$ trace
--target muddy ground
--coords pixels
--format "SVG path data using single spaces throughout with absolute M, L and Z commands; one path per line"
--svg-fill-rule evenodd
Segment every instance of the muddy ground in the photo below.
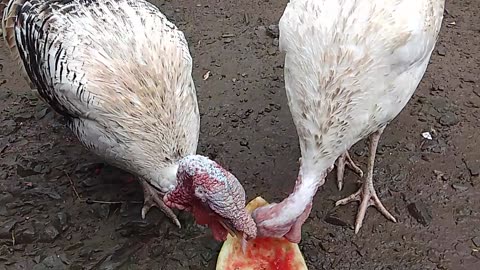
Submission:
M 352 228 L 357 207 L 354 203 L 335 210 L 333 202 L 355 191 L 357 176 L 347 171 L 345 190 L 338 191 L 332 174 L 317 194 L 312 214 L 304 226 L 303 239 L 300 245 L 310 269 L 480 269 L 480 137 L 478 133 L 480 126 L 480 51 L 480 1 L 449 1 L 439 42 L 427 72 L 416 94 L 402 113 L 386 130 L 381 141 L 375 174 L 377 191 L 384 203 L 398 219 L 397 223 L 389 222 L 373 207 L 368 210 L 365 224 L 357 236 Z M 183 229 L 179 230 L 157 210 L 152 211 L 144 222 L 140 216 L 142 193 L 137 183 L 127 183 L 125 173 L 106 165 L 99 175 L 93 173 L 101 161 L 84 149 L 66 128 L 53 117 L 53 113 L 30 92 L 6 53 L 2 52 L 0 82 L 0 269 L 213 269 L 221 244 L 214 241 L 208 231 L 195 225 L 188 214 L 180 214 Z M 282 55 L 278 54 L 275 27 L 287 1 L 208 0 L 200 1 L 177 0 L 173 1 L 156 1 L 162 11 L 186 33 L 195 62 L 194 75 L 198 91 L 202 122 L 199 152 L 210 156 L 230 169 L 243 183 L 250 200 L 259 195 L 270 201 L 279 201 L 291 190 L 297 173 L 299 152 L 297 137 L 286 102 L 282 72 Z M 366 143 L 360 142 L 354 148 L 353 157 L 366 167 Z M 423 139 L 422 132 L 431 132 L 432 140 Z M 208 70 L 212 73 L 206 82 L 201 78 Z

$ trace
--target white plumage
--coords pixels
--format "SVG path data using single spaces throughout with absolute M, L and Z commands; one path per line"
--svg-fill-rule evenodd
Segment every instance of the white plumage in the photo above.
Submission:
M 367 206 L 374 205 L 389 218 L 395 220 L 382 205 L 375 192 L 372 180 L 374 158 L 378 140 L 385 126 L 399 114 L 413 94 L 425 72 L 439 32 L 443 16 L 444 0 L 387 0 L 383 1 L 361 0 L 291 0 L 279 22 L 281 50 L 285 51 L 285 85 L 289 105 L 299 138 L 302 157 L 300 170 L 294 192 L 281 203 L 258 210 L 254 213 L 260 235 L 285 236 L 293 241 L 300 241 L 300 227 L 310 212 L 312 200 L 319 186 L 323 185 L 326 176 L 338 158 L 339 182 L 340 189 L 348 149 L 359 140 L 370 136 L 370 157 L 363 187 L 353 196 L 336 203 L 343 204 L 355 199 L 362 201 L 356 224 L 356 233 L 360 228 Z
M 3 14 L 3 34 L 6 42 L 42 98 L 68 120 L 68 125 L 84 145 L 109 162 L 138 176 L 145 190 L 146 203 L 143 214 L 155 203 L 179 224 L 173 212 L 153 193 L 166 193 L 176 187 L 178 161 L 185 156 L 195 154 L 199 135 L 199 114 L 194 83 L 191 76 L 192 60 L 184 35 L 153 5 L 144 0 L 50 0 L 44 1 L 4 0 L 2 4 Z

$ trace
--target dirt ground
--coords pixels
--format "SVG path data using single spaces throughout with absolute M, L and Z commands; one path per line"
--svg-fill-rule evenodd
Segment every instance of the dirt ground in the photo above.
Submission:
M 355 191 L 357 176 L 348 170 L 344 191 L 338 191 L 332 174 L 317 194 L 313 210 L 303 229 L 303 239 L 300 245 L 310 269 L 480 269 L 480 137 L 478 133 L 480 126 L 480 16 L 480 0 L 449 1 L 439 41 L 428 70 L 416 94 L 398 118 L 389 125 L 381 141 L 375 174 L 377 191 L 386 206 L 398 219 L 397 223 L 388 222 L 375 208 L 368 208 L 365 225 L 357 236 L 352 230 L 357 204 L 334 208 L 333 202 Z M 151 211 L 144 222 L 140 216 L 142 193 L 137 183 L 127 183 L 125 173 L 106 165 L 99 175 L 93 173 L 102 161 L 83 148 L 67 129 L 53 117 L 53 113 L 29 91 L 7 54 L 3 52 L 0 56 L 0 237 L 0 270 L 9 269 L 214 269 L 221 244 L 214 241 L 207 229 L 194 225 L 190 214 L 180 213 L 183 228 L 179 230 L 157 210 Z M 242 182 L 250 200 L 259 195 L 270 201 L 279 201 L 291 190 L 297 173 L 299 152 L 298 141 L 284 93 L 282 55 L 278 53 L 275 26 L 283 11 L 287 1 L 208 0 L 200 1 L 177 0 L 173 1 L 155 1 L 164 13 L 186 33 L 195 63 L 194 76 L 198 90 L 202 121 L 199 152 L 215 159 L 233 172 Z M 366 167 L 366 143 L 360 142 L 353 149 L 353 157 Z M 433 140 L 423 139 L 422 132 L 430 132 Z M 208 70 L 212 73 L 206 82 L 201 78 Z

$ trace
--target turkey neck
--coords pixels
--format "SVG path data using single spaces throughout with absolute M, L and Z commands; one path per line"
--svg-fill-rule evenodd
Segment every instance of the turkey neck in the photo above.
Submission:
M 325 183 L 326 176 L 333 164 L 329 165 L 326 161 L 322 163 L 318 162 L 313 162 L 303 161 L 300 167 L 300 169 L 293 192 L 279 204 L 282 208 L 288 210 L 283 212 L 284 218 L 291 220 L 298 218 L 312 201 L 319 187 Z

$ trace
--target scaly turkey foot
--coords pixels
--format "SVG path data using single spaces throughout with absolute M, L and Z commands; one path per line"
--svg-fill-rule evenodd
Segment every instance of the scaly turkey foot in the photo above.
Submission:
M 359 233 L 358 232 L 362 226 L 363 221 L 367 208 L 372 205 L 376 206 L 379 211 L 389 219 L 396 223 L 396 220 L 386 209 L 381 202 L 376 193 L 375 189 L 373 185 L 373 173 L 375 157 L 376 151 L 380 137 L 385 127 L 383 127 L 377 131 L 370 136 L 369 156 L 368 160 L 367 169 L 367 174 L 364 180 L 361 188 L 355 193 L 344 199 L 340 200 L 336 202 L 336 206 L 343 205 L 353 201 L 357 201 L 357 200 L 361 202 L 357 215 L 355 225 L 355 233 Z
M 353 201 L 361 201 L 359 208 L 356 219 L 355 226 L 355 233 L 359 233 L 358 232 L 362 226 L 364 217 L 365 217 L 366 211 L 369 206 L 374 206 L 387 218 L 396 223 L 396 220 L 383 205 L 377 195 L 373 185 L 366 184 L 368 185 L 363 184 L 361 188 L 355 193 L 344 199 L 340 200 L 336 202 L 336 206 L 343 205 L 347 204 Z
M 363 220 L 368 207 L 372 205 L 376 206 L 379 211 L 389 219 L 394 222 L 398 222 L 388 211 L 382 203 L 378 197 L 374 187 L 373 186 L 373 168 L 375 164 L 375 156 L 380 138 L 385 128 L 385 125 L 371 135 L 370 136 L 370 141 L 368 158 L 367 169 L 367 174 L 363 181 L 362 187 L 358 191 L 346 198 L 335 203 L 336 206 L 343 205 L 353 201 L 361 201 L 360 206 L 358 210 L 357 217 L 355 221 L 355 233 L 359 233 L 358 232 L 362 226 Z
M 339 157 L 336 161 L 337 173 L 337 181 L 338 189 L 342 191 L 343 185 L 343 181 L 345 170 L 345 165 L 346 165 L 353 171 L 358 175 L 363 178 L 363 172 L 354 162 L 351 158 L 347 150 L 346 152 Z
M 143 188 L 144 194 L 144 205 L 142 209 L 141 216 L 142 214 L 142 219 L 145 219 L 146 215 L 151 208 L 155 206 L 159 208 L 162 212 L 174 222 L 177 227 L 181 228 L 181 225 L 176 215 L 169 207 L 165 205 L 162 198 L 157 190 L 151 186 L 146 182 L 141 180 L 140 182 Z

